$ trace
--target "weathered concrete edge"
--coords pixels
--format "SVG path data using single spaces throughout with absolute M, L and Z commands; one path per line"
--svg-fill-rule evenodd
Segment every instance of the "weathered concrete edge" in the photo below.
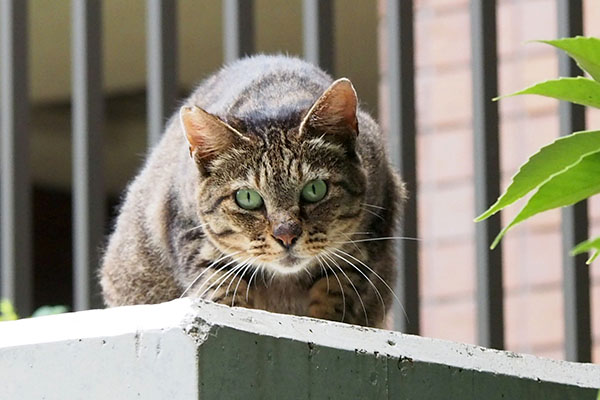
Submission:
M 190 316 L 187 326 L 211 326 L 210 334 L 217 334 L 219 329 L 228 328 L 260 335 L 293 340 L 346 351 L 383 355 L 397 359 L 409 358 L 417 362 L 445 365 L 463 369 L 486 372 L 528 379 L 596 389 L 600 388 L 600 364 L 586 364 L 547 359 L 525 354 L 489 349 L 478 346 L 404 334 L 385 330 L 366 328 L 296 316 L 274 314 L 262 311 L 228 307 L 196 300 L 190 305 L 195 311 Z M 204 333 L 209 331 L 203 327 Z
M 55 342 L 86 338 L 112 337 L 139 332 L 158 330 L 181 329 L 200 347 L 209 335 L 217 335 L 220 329 L 230 329 L 247 332 L 251 334 L 287 339 L 345 351 L 383 355 L 397 359 L 408 358 L 418 362 L 446 365 L 464 369 L 589 388 L 600 388 L 600 365 L 575 363 L 539 358 L 534 356 L 488 349 L 477 346 L 403 334 L 396 332 L 366 328 L 306 318 L 224 306 L 197 300 L 179 299 L 165 304 L 124 307 L 107 310 L 96 310 L 32 319 L 0 323 L 0 349 L 24 345 Z
M 185 400 L 198 398 L 198 343 L 180 326 L 191 310 L 188 303 L 171 303 L 157 306 L 127 307 L 118 309 L 90 311 L 11 322 L 0 322 L 0 374 L 3 383 L 0 398 L 5 399 L 109 399 L 119 400 L 138 398 L 153 400 Z
M 0 349 L 10 347 L 44 343 L 58 342 L 79 339 L 105 337 L 113 337 L 132 333 L 173 328 L 181 329 L 183 321 L 189 320 L 189 316 L 193 311 L 190 300 L 183 299 L 176 301 L 154 305 L 147 305 L 120 307 L 103 310 L 93 310 L 5 322 L 0 322 Z

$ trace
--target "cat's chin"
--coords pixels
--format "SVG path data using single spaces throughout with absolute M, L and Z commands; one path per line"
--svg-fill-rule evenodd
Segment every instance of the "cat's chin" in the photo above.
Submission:
M 284 257 L 276 261 L 268 263 L 267 265 L 269 269 L 277 274 L 282 275 L 289 275 L 296 274 L 300 272 L 305 269 L 309 264 L 311 260 L 308 258 L 302 258 L 289 254 Z

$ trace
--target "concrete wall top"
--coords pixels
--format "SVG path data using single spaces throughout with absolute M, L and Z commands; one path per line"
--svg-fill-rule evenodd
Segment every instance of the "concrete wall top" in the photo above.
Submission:
M 600 365 L 571 363 L 387 331 L 219 305 L 182 298 L 168 303 L 89 311 L 0 323 L 0 368 L 2 399 L 78 399 L 123 399 L 136 398 L 159 399 L 233 398 L 442 398 L 446 399 L 495 398 L 595 399 L 600 385 Z

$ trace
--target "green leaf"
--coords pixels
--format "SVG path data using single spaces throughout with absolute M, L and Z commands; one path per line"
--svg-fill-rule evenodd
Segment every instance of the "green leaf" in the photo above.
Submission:
M 589 257 L 589 258 L 586 262 L 588 265 L 592 263 L 600 254 L 600 251 L 598 250 L 596 250 L 593 255 Z
M 600 192 L 600 151 L 581 157 L 580 161 L 570 166 L 561 172 L 553 175 L 542 184 L 515 218 L 497 236 L 491 246 L 492 250 L 508 230 L 519 223 L 543 211 L 570 205 Z
M 1 300 L 0 303 L 0 321 L 7 321 L 14 320 L 18 319 L 18 317 L 11 302 L 8 300 Z
M 600 108 L 600 83 L 590 79 L 582 77 L 568 78 L 563 77 L 558 79 L 550 80 L 536 84 L 517 92 L 507 95 L 498 97 L 493 100 L 497 100 L 503 98 L 526 94 L 532 94 L 559 99 L 586 106 Z
M 595 260 L 600 254 L 600 236 L 585 241 L 580 243 L 571 251 L 571 255 L 575 255 L 580 254 L 585 252 L 594 251 L 587 261 L 587 264 L 589 264 Z
M 68 312 L 68 308 L 66 306 L 60 305 L 56 305 L 58 306 L 43 306 L 37 309 L 32 315 L 32 317 L 38 317 L 42 316 L 59 314 Z
M 516 201 L 540 185 L 551 176 L 561 171 L 580 160 L 583 156 L 600 150 L 600 131 L 583 131 L 559 138 L 552 143 L 542 148 L 527 161 L 519 170 L 506 190 L 496 202 L 486 211 L 474 220 L 479 221 L 487 218 Z
M 593 37 L 586 37 L 578 36 L 573 38 L 568 38 L 553 40 L 540 40 L 539 42 L 549 44 L 563 50 L 576 61 L 580 68 L 589 73 L 596 81 L 600 82 L 600 39 Z

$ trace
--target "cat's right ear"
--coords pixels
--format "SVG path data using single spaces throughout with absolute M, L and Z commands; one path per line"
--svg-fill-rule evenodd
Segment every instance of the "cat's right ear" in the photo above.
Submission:
M 180 117 L 181 125 L 189 145 L 190 156 L 201 166 L 205 168 L 207 164 L 222 152 L 231 147 L 236 141 L 245 139 L 245 137 L 231 126 L 217 117 L 196 106 L 185 106 L 180 109 Z
M 301 123 L 299 129 L 301 135 L 313 134 L 313 135 L 338 142 L 346 145 L 348 149 L 353 149 L 355 144 L 358 133 L 357 106 L 358 102 L 355 89 L 350 81 L 345 78 L 341 78 L 332 83 L 316 101 L 308 111 Z

